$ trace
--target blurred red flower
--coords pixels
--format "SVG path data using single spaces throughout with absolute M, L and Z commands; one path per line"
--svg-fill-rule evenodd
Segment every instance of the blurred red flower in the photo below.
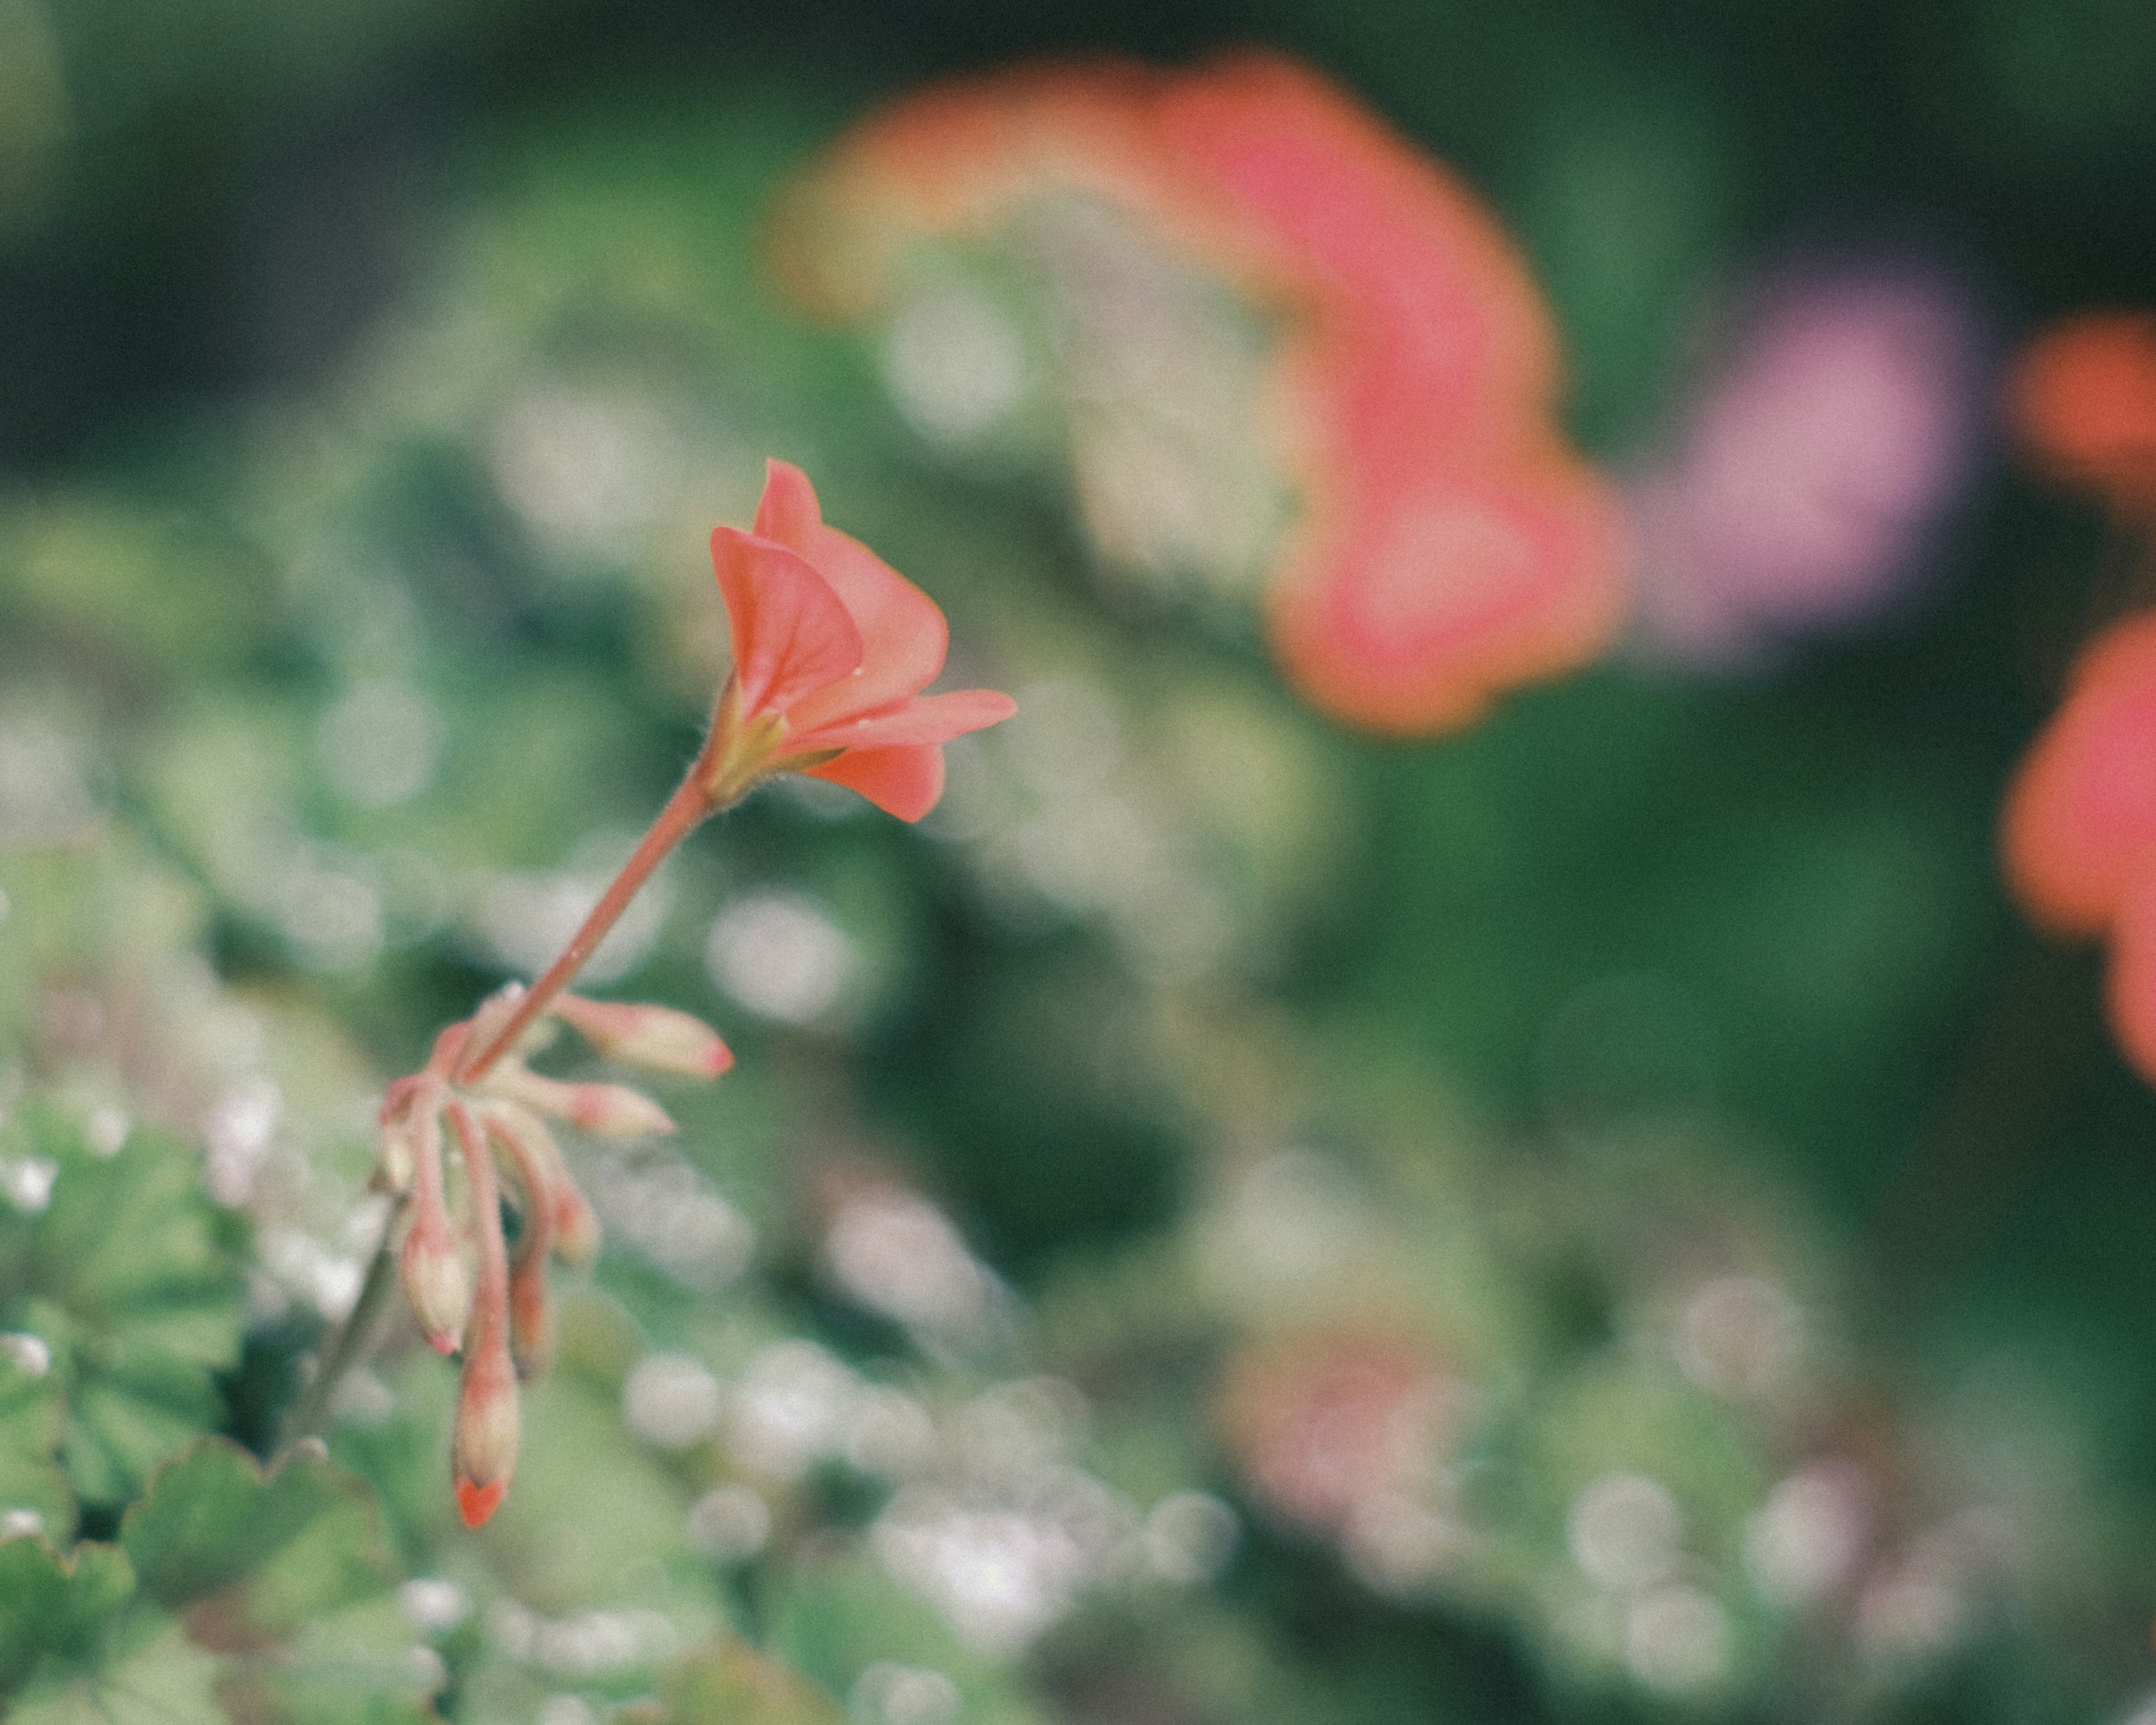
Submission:
M 1164 248 L 1227 280 L 1280 319 L 1265 399 L 1271 447 L 1300 494 L 1300 509 L 1273 558 L 1265 608 L 1273 650 L 1291 683 L 1313 704 L 1344 721 L 1399 734 L 1435 732 L 1471 721 L 1502 688 L 1574 668 L 1599 653 L 1620 623 L 1626 598 L 1620 512 L 1609 486 L 1568 452 L 1553 425 L 1557 348 L 1547 311 L 1512 244 L 1464 187 L 1336 87 L 1287 59 L 1250 54 L 1178 76 L 1118 62 L 1019 69 L 933 87 L 865 121 L 841 140 L 797 189 L 777 228 L 781 278 L 806 306 L 858 317 L 884 300 L 909 239 L 984 234 L 1058 199 L 1091 198 L 1138 223 Z
M 1417 1341 L 1383 1330 L 1344 1326 L 1277 1337 L 1245 1347 L 1230 1365 L 1214 1406 L 1214 1423 L 1226 1446 L 1259 1496 L 1285 1517 L 1317 1532 L 1340 1533 L 1363 1508 L 1414 1495 L 1441 1457 L 1459 1415 L 1458 1391 L 1429 1348 Z
M 2136 877 L 2156 872 L 2156 614 L 2142 614 L 2111 626 L 2086 648 L 2071 673 L 2065 701 L 2025 757 L 2007 795 L 2001 824 L 2005 873 L 2019 896 L 2039 921 L 2062 933 L 2094 936 L 2107 930 Z
M 2131 1063 L 2152 1082 L 2156 1082 L 2156 614 L 2143 614 L 2109 627 L 2086 649 L 2071 672 L 2065 701 L 2025 756 L 2009 790 L 2002 817 L 2001 851 L 2009 882 L 2036 920 L 2063 934 L 2107 936 L 2112 944 L 2107 999 L 2114 1029 Z

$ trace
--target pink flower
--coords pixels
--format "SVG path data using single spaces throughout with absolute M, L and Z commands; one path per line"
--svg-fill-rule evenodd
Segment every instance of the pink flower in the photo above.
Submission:
M 918 820 L 935 805 L 944 784 L 943 742 L 1009 717 L 1016 706 L 1007 694 L 981 689 L 924 696 L 921 691 L 941 673 L 947 649 L 947 626 L 937 604 L 858 541 L 824 524 L 811 483 L 797 467 L 773 459 L 752 531 L 720 526 L 711 538 L 715 570 L 732 631 L 734 671 L 721 699 L 712 740 L 699 765 L 700 783 L 714 805 L 730 803 L 764 776 L 793 770 L 850 788 L 903 820 Z
M 1968 291 L 1948 272 L 1918 260 L 1861 256 L 1787 269 L 1756 288 L 1722 337 L 1725 351 L 1687 409 L 1676 437 L 1629 489 L 1640 562 L 1640 632 L 1650 650 L 1702 666 L 1737 668 L 1792 637 L 1856 625 L 1886 608 L 1924 573 L 1926 555 L 1972 468 L 1984 398 L 1984 346 Z

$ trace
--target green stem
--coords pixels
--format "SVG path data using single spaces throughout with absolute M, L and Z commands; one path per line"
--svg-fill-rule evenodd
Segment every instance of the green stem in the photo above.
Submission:
M 287 1443 L 320 1435 L 326 1426 L 336 1390 L 370 1349 L 375 1322 L 395 1281 L 396 1255 L 391 1249 L 397 1214 L 393 1209 L 384 1223 L 381 1239 L 353 1306 L 332 1343 L 323 1353 L 314 1377 L 287 1420 Z

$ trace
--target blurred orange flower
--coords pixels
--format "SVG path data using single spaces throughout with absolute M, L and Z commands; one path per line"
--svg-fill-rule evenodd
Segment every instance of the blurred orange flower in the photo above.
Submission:
M 2028 347 L 2016 366 L 2009 391 L 2009 414 L 2015 433 L 2030 451 L 2060 480 L 2092 492 L 2121 516 L 2156 520 L 2156 313 L 2089 311 L 2055 323 Z
M 1317 706 L 1349 723 L 1407 735 L 1467 723 L 1503 688 L 1575 668 L 1599 652 L 1621 622 L 1626 596 L 1620 511 L 1610 486 L 1568 450 L 1553 421 L 1558 366 L 1550 319 L 1517 252 L 1494 221 L 1455 179 L 1316 73 L 1272 55 L 1244 55 L 1180 76 L 1116 62 L 1019 69 L 933 87 L 871 118 L 841 139 L 793 192 L 776 228 L 781 280 L 804 307 L 858 317 L 885 301 L 911 240 L 983 235 L 1074 196 L 1102 203 L 1279 316 L 1281 333 L 1265 381 L 1266 430 L 1301 506 L 1272 559 L 1265 609 L 1272 649 L 1292 684 Z

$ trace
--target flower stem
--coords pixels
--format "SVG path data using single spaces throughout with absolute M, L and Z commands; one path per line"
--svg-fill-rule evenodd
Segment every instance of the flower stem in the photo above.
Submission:
M 393 1210 L 385 1220 L 381 1238 L 353 1306 L 328 1349 L 321 1356 L 317 1370 L 288 1420 L 287 1442 L 319 1435 L 326 1421 L 337 1387 L 365 1354 L 377 1319 L 395 1279 L 396 1256 L 390 1245 L 394 1235 L 396 1216 Z
M 659 865 L 716 807 L 701 781 L 702 758 L 670 798 L 629 860 L 560 955 L 520 1002 L 515 1013 L 483 1049 L 459 1065 L 454 1081 L 460 1085 L 475 1084 L 512 1048 L 523 1032 L 570 983 Z

